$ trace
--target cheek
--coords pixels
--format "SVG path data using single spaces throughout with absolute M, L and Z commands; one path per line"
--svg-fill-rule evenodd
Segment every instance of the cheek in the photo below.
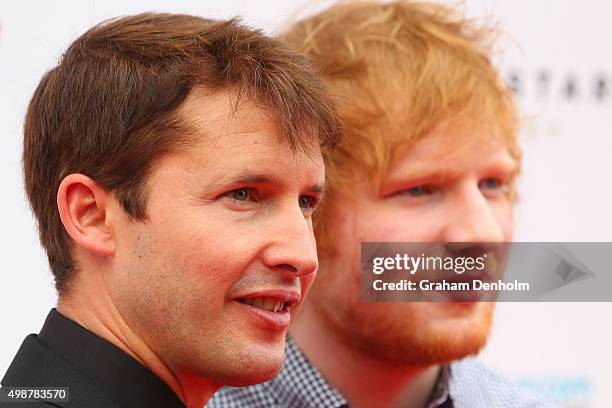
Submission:
M 227 293 L 235 282 L 240 278 L 252 260 L 253 249 L 244 240 L 236 239 L 234 233 L 227 228 L 219 228 L 214 224 L 198 225 L 193 222 L 177 222 L 158 225 L 151 233 L 150 244 L 143 246 L 140 256 L 143 272 L 151 281 L 164 282 L 158 289 L 159 293 L 159 303 L 182 303 L 182 308 L 198 313 L 198 309 L 213 312 L 222 308 Z
M 168 253 L 169 268 L 175 268 L 179 264 L 183 270 L 181 274 L 187 279 L 185 283 L 200 286 L 202 290 L 211 293 L 227 291 L 242 275 L 252 261 L 255 251 L 246 243 L 225 232 L 216 232 L 215 234 L 203 233 L 190 234 L 190 238 L 179 243 L 175 241 L 173 250 Z
M 363 215 L 358 223 L 356 229 L 356 236 L 357 246 L 361 242 L 428 242 L 434 240 L 435 234 L 440 227 L 436 224 L 442 218 L 438 215 L 430 214 L 425 214 L 422 210 L 418 211 L 391 205 L 373 209 Z
M 331 217 L 336 221 L 333 225 L 332 236 L 334 244 L 330 254 L 324 253 L 319 253 L 319 269 L 309 299 L 318 304 L 319 308 L 327 310 L 329 315 L 337 317 L 346 313 L 360 303 L 360 264 L 361 242 L 384 240 L 386 235 L 380 233 L 385 231 L 384 224 L 380 229 L 381 221 L 371 215 L 376 213 L 365 208 L 348 205 L 340 210 L 335 208 Z
M 309 295 L 311 287 L 312 287 L 315 280 L 315 276 L 319 274 L 317 272 L 300 279 L 301 296 L 302 298 L 301 304 L 291 310 L 292 320 L 295 320 L 301 308 L 305 301 L 309 299 Z
M 340 249 L 333 257 L 329 257 L 322 260 L 321 268 L 314 283 L 313 289 L 309 297 L 319 304 L 319 308 L 327 310 L 328 315 L 335 319 L 342 320 L 344 316 L 361 303 L 360 298 L 360 255 L 358 243 L 350 242 L 351 246 L 343 250 Z
M 300 284 L 302 296 L 304 298 L 307 296 L 313 284 L 318 273 L 318 272 L 309 275 L 303 278 L 300 278 Z
M 511 203 L 506 201 L 495 206 L 493 210 L 494 212 L 495 218 L 503 232 L 505 242 L 509 242 L 513 241 L 514 233 L 514 209 Z

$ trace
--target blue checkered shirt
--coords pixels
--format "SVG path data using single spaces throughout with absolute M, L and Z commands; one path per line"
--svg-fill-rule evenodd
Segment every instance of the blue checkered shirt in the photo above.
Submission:
M 232 387 L 224 387 L 217 392 L 205 407 L 208 408 L 351 408 L 345 398 L 327 382 L 291 339 L 287 337 L 285 362 L 282 372 L 273 380 L 252 386 L 236 388 Z M 482 365 L 470 357 L 454 363 L 450 366 L 443 367 L 431 399 L 427 408 L 550 408 L 559 406 L 536 398 Z

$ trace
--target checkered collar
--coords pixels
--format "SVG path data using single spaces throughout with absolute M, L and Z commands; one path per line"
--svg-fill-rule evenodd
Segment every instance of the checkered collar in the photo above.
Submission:
M 326 381 L 321 374 L 309 361 L 291 338 L 287 336 L 285 361 L 283 370 L 274 380 L 267 383 L 269 389 L 274 395 L 280 406 L 350 408 L 345 398 Z M 450 366 L 443 366 L 434 389 L 433 393 L 427 408 L 433 408 L 452 407 L 449 394 Z
M 269 383 L 271 389 L 277 398 L 277 402 L 282 406 L 298 406 L 321 407 L 337 408 L 348 407 L 348 403 L 342 395 L 327 383 L 319 371 L 307 360 L 305 356 L 291 338 L 287 336 L 284 367 L 281 372 L 274 380 Z

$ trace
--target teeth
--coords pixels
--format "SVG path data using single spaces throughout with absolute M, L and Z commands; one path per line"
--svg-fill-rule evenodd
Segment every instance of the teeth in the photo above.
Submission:
M 275 303 L 274 312 L 276 312 L 281 311 L 284 307 L 284 302 L 280 301 L 276 301 Z
M 498 266 L 497 256 L 490 254 L 487 259 L 485 263 L 486 267 L 486 271 L 490 274 L 491 277 L 493 277 L 497 278 Z
M 263 307 L 264 309 L 269 311 L 273 311 L 273 309 L 275 302 L 274 300 L 270 298 L 266 298 L 264 301 Z
M 285 302 L 277 300 L 270 298 L 244 298 L 241 300 L 245 303 L 261 309 L 274 312 L 278 312 L 282 311 L 285 307 Z

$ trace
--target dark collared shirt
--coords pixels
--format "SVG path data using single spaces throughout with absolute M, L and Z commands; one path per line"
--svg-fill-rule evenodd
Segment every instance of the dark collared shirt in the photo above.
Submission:
M 29 335 L 21 349 L 29 342 L 36 342 L 44 347 L 48 352 L 60 357 L 81 375 L 85 381 L 93 383 L 98 390 L 118 407 L 125 408 L 156 408 L 185 408 L 184 404 L 169 387 L 169 386 L 136 360 L 109 342 L 103 339 L 62 315 L 56 310 L 52 308 L 39 335 Z M 18 366 L 10 368 L 2 382 L 5 386 L 27 386 L 32 384 L 11 384 L 13 378 L 19 378 L 24 368 Z M 79 390 L 70 390 L 70 394 Z M 62 381 L 56 377 L 55 381 Z

